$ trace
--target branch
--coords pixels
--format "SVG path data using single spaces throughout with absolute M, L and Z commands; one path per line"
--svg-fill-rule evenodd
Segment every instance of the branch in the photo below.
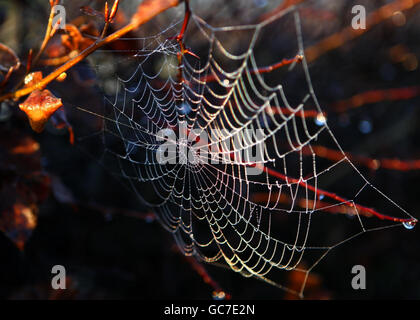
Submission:
M 416 97 L 420 95 L 420 86 L 410 86 L 412 87 L 407 87 L 384 89 L 372 90 L 359 93 L 347 99 L 336 102 L 332 104 L 334 111 L 339 113 L 348 111 L 348 109 L 352 109 L 361 107 L 367 104 L 371 104 L 388 101 L 395 101 L 408 100 Z
M 323 190 L 309 184 L 305 181 L 301 179 L 297 179 L 289 177 L 274 170 L 266 167 L 259 163 L 258 162 L 255 166 L 261 169 L 269 175 L 280 179 L 290 184 L 294 183 L 304 187 L 314 192 L 318 196 L 324 196 L 330 199 L 341 202 L 345 205 L 351 207 L 355 207 L 359 212 L 372 215 L 382 220 L 386 220 L 391 221 L 405 223 L 411 223 L 416 224 L 417 220 L 413 218 L 399 218 L 383 214 L 382 214 L 371 208 L 366 207 L 350 201 L 334 193 Z
M 420 159 L 403 160 L 395 158 L 389 158 L 377 159 L 359 155 L 355 155 L 345 151 L 346 156 L 353 162 L 364 166 L 368 168 L 373 170 L 377 170 L 381 168 L 390 170 L 403 171 L 409 171 L 420 170 Z M 336 162 L 342 160 L 344 156 L 341 151 L 328 148 L 319 145 L 311 146 L 312 150 L 307 147 L 302 149 L 303 155 L 312 155 L 314 151 L 317 156 L 332 161 Z
M 58 0 L 51 0 L 50 3 L 50 13 L 46 31 L 44 37 L 43 41 L 39 50 L 35 58 L 34 58 L 32 62 L 33 66 L 38 60 L 41 56 L 45 49 L 48 43 L 51 38 L 57 27 L 52 25 L 54 18 L 54 6 L 58 4 Z
M 96 42 L 84 50 L 77 56 L 67 62 L 63 65 L 59 67 L 40 81 L 32 85 L 10 93 L 8 93 L 0 97 L 0 102 L 6 100 L 16 100 L 31 93 L 35 90 L 43 90 L 48 84 L 54 80 L 64 72 L 68 70 L 83 60 L 98 49 L 114 41 L 139 27 L 164 11 L 179 4 L 181 0 L 144 0 L 139 6 L 137 11 L 132 18 L 129 24 L 108 36 L 107 37 Z
M 212 287 L 213 291 L 212 295 L 214 300 L 231 300 L 231 295 L 225 292 L 221 286 L 212 278 L 203 265 L 194 257 L 185 255 L 181 251 L 177 246 L 173 246 L 173 250 L 178 253 L 189 263 L 192 268 L 202 279 L 205 283 Z
M 405 11 L 410 9 L 419 4 L 420 0 L 396 0 L 393 2 L 385 5 L 370 14 L 367 19 L 366 28 L 364 29 L 354 29 L 350 26 L 345 28 L 338 32 L 331 35 L 305 50 L 305 57 L 308 62 L 312 62 L 324 54 L 341 46 L 347 42 L 356 38 L 364 34 L 373 27 L 393 16 L 394 12 L 399 11 Z

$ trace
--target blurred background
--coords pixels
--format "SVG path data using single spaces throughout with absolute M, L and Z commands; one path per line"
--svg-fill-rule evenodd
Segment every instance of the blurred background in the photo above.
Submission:
M 113 97 L 116 77 L 130 77 L 136 65 L 135 55 L 141 47 L 142 41 L 120 40 L 97 52 L 67 72 L 66 80 L 48 85 L 54 95 L 62 99 L 64 105 L 41 134 L 33 133 L 24 113 L 19 110 L 17 102 L 2 102 L 0 112 L 0 296 L 4 299 L 211 299 L 215 288 L 228 294 L 234 299 L 270 299 L 297 298 L 256 279 L 246 279 L 231 271 L 209 265 L 200 265 L 180 254 L 171 235 L 159 225 L 150 209 L 143 207 L 132 193 L 121 185 L 93 156 L 95 146 L 84 147 L 79 138 L 84 126 L 92 125 L 92 118 L 76 108 L 102 108 L 105 97 Z M 420 4 L 416 1 L 376 1 L 318 0 L 302 2 L 299 10 L 305 46 L 313 85 L 321 106 L 328 116 L 328 123 L 344 150 L 349 153 L 360 170 L 384 193 L 417 218 L 419 210 L 420 156 L 419 104 L 420 88 Z M 419 229 L 407 230 L 402 227 L 366 233 L 332 250 L 311 273 L 305 292 L 306 299 L 325 299 L 420 298 Z M 64 1 L 68 22 L 76 28 L 53 37 L 35 69 L 47 74 L 58 64 L 92 43 L 103 25 L 103 17 L 89 8 L 102 12 L 105 1 Z M 0 42 L 12 49 L 25 65 L 30 48 L 38 49 L 42 41 L 49 15 L 49 1 L 0 1 Z M 259 24 L 288 2 L 270 0 L 222 1 L 191 0 L 192 11 L 213 26 Z M 296 29 L 286 18 L 267 27 L 255 48 L 262 66 L 283 59 L 281 52 L 296 53 Z M 183 5 L 164 13 L 126 37 L 142 38 L 158 34 L 170 27 L 161 37 L 175 36 L 182 25 Z M 351 9 L 356 4 L 365 5 L 370 23 L 366 32 L 355 34 L 348 31 L 352 18 Z M 109 31 L 114 31 L 127 23 L 141 1 L 122 1 L 117 16 Z M 51 290 L 51 267 L 57 263 L 66 267 L 68 291 Z M 357 264 L 365 265 L 367 272 L 367 289 L 355 291 L 351 286 L 351 268 Z M 187 31 L 186 44 L 198 55 L 204 46 Z M 303 280 L 299 274 L 288 272 L 285 286 L 294 287 Z M 1 90 L 10 92 L 24 71 L 18 71 Z M 7 71 L 7 53 L 0 54 L 3 80 Z M 229 41 L 246 41 L 238 36 L 227 35 Z M 291 94 L 304 90 L 296 85 L 289 88 Z M 384 18 L 389 8 L 393 10 L 388 19 Z M 73 145 L 70 140 L 73 130 L 76 138 Z M 338 181 L 346 188 L 346 179 Z M 69 37 L 63 46 L 63 36 Z

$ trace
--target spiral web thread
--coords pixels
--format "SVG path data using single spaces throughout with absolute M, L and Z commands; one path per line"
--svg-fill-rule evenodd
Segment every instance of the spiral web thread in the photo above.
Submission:
M 328 125 L 314 92 L 305 58 L 299 13 L 294 6 L 256 25 L 214 28 L 196 15 L 192 15 L 192 22 L 208 44 L 208 59 L 184 58 L 181 68 L 182 78 L 177 77 L 180 67 L 174 60 L 179 50 L 178 44 L 167 37 L 168 32 L 175 34 L 180 22 L 173 24 L 156 36 L 141 39 L 143 47 L 135 56 L 142 59 L 130 79 L 117 79 L 118 88 L 114 101 L 107 99 L 103 113 L 82 109 L 103 122 L 101 130 L 97 133 L 103 146 L 101 159 L 107 168 L 109 163 L 117 167 L 116 173 L 122 180 L 127 181 L 143 203 L 152 207 L 163 226 L 173 234 L 179 247 L 185 255 L 192 255 L 205 262 L 224 265 L 248 277 L 255 277 L 302 296 L 308 274 L 330 250 L 365 232 L 403 224 L 407 226 L 414 225 L 417 220 L 368 182 L 345 155 Z M 261 30 L 287 15 L 291 16 L 297 39 L 297 55 L 302 55 L 302 61 L 283 68 L 286 75 L 301 68 L 306 93 L 295 107 L 289 103 L 283 85 L 269 86 L 259 71 L 254 51 Z M 208 146 L 218 146 L 218 150 L 198 155 L 210 159 L 225 159 L 222 164 L 192 162 L 172 164 L 159 164 L 156 154 L 162 142 L 157 141 L 158 132 L 169 128 L 177 130 L 181 122 L 186 123 L 188 129 L 209 133 Z M 339 211 L 353 217 L 358 229 L 335 243 L 325 245 L 312 244 L 310 240 L 313 220 Z M 333 174 L 336 168 L 345 165 L 359 181 L 352 196 L 343 198 L 321 188 L 322 177 Z M 370 228 L 365 221 L 384 217 L 372 209 L 356 204 L 356 198 L 368 189 L 381 196 L 388 206 L 400 212 L 401 218 L 381 219 L 394 222 L 389 225 Z M 247 49 L 242 54 L 233 54 L 224 47 L 218 36 L 233 31 L 247 31 L 252 34 Z M 321 136 L 343 154 L 341 160 L 322 166 L 311 144 L 322 140 Z M 260 160 L 252 165 L 262 170 L 261 175 L 248 175 L 246 171 L 252 164 L 225 156 L 235 152 L 255 148 L 259 143 L 264 145 Z M 296 290 L 279 283 L 274 273 L 280 270 L 302 272 L 304 276 L 300 289 Z M 163 62 L 159 69 L 151 74 L 147 66 L 158 55 Z M 233 136 L 241 136 L 242 142 L 239 146 L 231 143 Z M 267 198 L 262 201 L 255 198 L 257 192 L 265 192 Z M 261 129 L 264 135 L 258 137 L 248 133 Z M 315 112 L 317 121 L 307 116 L 307 112 Z M 288 231 L 276 233 L 277 225 Z M 344 215 L 334 214 L 335 218 L 346 219 Z M 189 143 L 189 149 L 198 148 Z

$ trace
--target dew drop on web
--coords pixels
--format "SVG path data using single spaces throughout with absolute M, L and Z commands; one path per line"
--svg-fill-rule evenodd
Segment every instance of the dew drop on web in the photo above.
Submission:
M 325 125 L 326 123 L 326 118 L 323 113 L 320 113 L 316 116 L 315 121 L 316 125 L 321 126 Z

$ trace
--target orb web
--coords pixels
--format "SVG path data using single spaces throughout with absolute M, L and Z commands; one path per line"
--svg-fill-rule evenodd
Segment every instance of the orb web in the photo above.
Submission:
M 137 65 L 128 78 L 117 77 L 115 98 L 106 97 L 102 110 L 78 108 L 95 119 L 96 129 L 93 134 L 83 136 L 82 141 L 94 139 L 101 152 L 100 161 L 133 190 L 142 203 L 153 210 L 164 228 L 172 233 L 181 251 L 207 263 L 223 265 L 247 277 L 253 277 L 302 296 L 308 274 L 332 249 L 366 232 L 397 226 L 413 227 L 417 220 L 369 182 L 344 153 L 328 124 L 328 120 L 315 95 L 306 60 L 299 13 L 296 7 L 291 7 L 257 24 L 215 28 L 193 13 L 185 39 L 193 55 L 184 55 L 181 64 L 177 63 L 179 45 L 173 38 L 179 30 L 182 20 L 172 24 L 155 36 L 126 40 L 140 42 L 141 48 L 131 57 Z M 162 144 L 158 135 L 170 129 L 179 135 L 181 125 L 188 132 L 206 133 L 209 152 L 199 152 L 204 145 L 190 141 L 174 140 L 177 150 L 183 147 L 193 151 L 197 161 L 159 162 L 157 155 Z M 272 65 L 263 64 L 267 59 L 264 52 L 274 46 L 265 43 L 268 33 L 282 34 L 278 22 L 282 20 L 292 36 L 284 37 L 287 49 Z M 286 276 L 292 270 L 303 273 L 302 282 L 298 289 L 288 287 Z M 231 156 L 244 151 L 253 153 L 261 145 L 258 160 L 252 162 Z M 321 145 L 337 150 L 341 156 L 333 160 L 323 158 Z M 292 62 L 278 68 L 273 66 L 284 59 Z M 249 169 L 257 169 L 260 174 L 249 174 Z M 239 145 L 232 141 L 239 136 Z

